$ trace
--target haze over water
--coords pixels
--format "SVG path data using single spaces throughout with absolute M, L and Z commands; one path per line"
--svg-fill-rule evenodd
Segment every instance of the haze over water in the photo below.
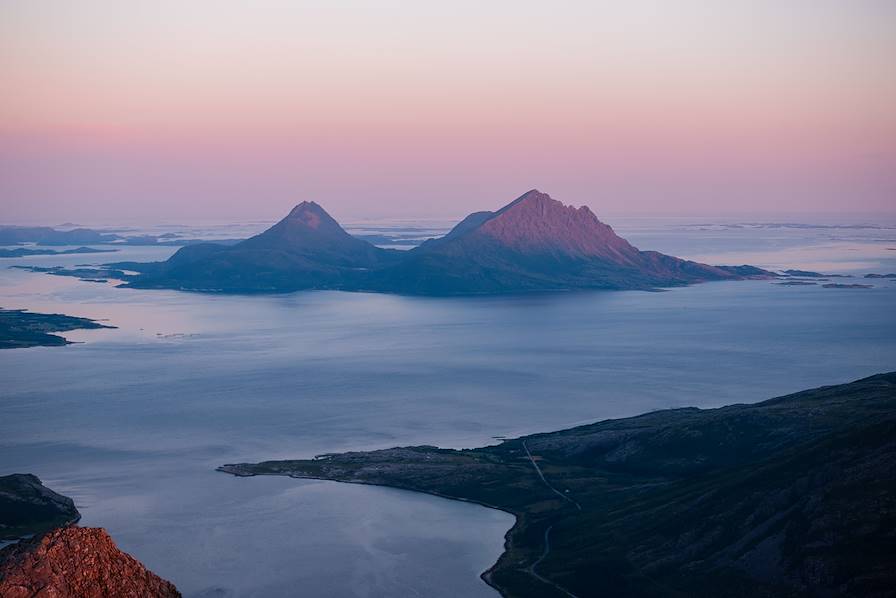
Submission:
M 291 596 L 299 589 L 312 596 L 494 596 L 477 576 L 497 559 L 512 517 L 490 509 L 395 490 L 280 478 L 239 479 L 213 471 L 219 464 L 412 444 L 470 447 L 498 441 L 494 439 L 664 408 L 751 402 L 794 391 L 891 370 L 896 362 L 896 281 L 875 279 L 873 289 L 850 290 L 777 286 L 765 281 L 713 283 L 661 292 L 592 292 L 480 298 L 421 298 L 333 292 L 307 292 L 266 296 L 223 296 L 123 288 L 0 268 L 0 306 L 109 319 L 118 329 L 66 333 L 76 346 L 0 351 L 0 473 L 34 472 L 50 487 L 75 499 L 86 525 L 105 526 L 120 545 L 189 596 Z M 889 228 L 820 228 L 708 221 L 630 219 L 612 223 L 638 246 L 720 263 L 811 268 L 856 275 L 896 271 L 896 230 Z M 45 265 L 166 258 L 175 248 L 129 247 L 115 254 L 28 257 L 2 263 Z M 376 224 L 396 236 L 409 235 L 407 222 Z

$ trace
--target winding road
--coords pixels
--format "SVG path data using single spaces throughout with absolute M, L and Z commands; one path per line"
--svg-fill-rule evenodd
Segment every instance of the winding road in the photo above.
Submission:
M 575 506 L 579 511 L 583 511 L 580 504 L 566 494 L 561 492 L 551 485 L 546 479 L 537 463 L 532 456 L 526 444 L 525 440 L 522 440 L 522 445 L 526 453 L 528 458 L 534 467 L 538 475 L 544 484 L 553 492 L 559 496 L 564 500 Z
M 564 595 L 570 598 L 578 598 L 577 596 L 556 583 L 542 576 L 536 571 L 536 567 L 544 561 L 550 552 L 550 534 L 553 528 L 553 524 L 545 529 L 544 538 L 544 549 L 542 555 L 524 570 L 536 579 L 552 587 Z M 554 493 L 577 508 L 580 512 L 582 509 L 581 505 L 566 494 L 559 491 L 549 483 L 529 450 L 525 440 L 521 440 L 522 444 L 528 458 L 542 482 Z

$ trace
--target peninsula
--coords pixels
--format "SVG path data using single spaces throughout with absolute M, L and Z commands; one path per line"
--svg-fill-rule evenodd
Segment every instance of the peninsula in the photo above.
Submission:
M 82 329 L 116 328 L 90 319 L 59 314 L 47 314 L 30 312 L 26 310 L 11 310 L 0 308 L 0 349 L 22 348 L 38 346 L 59 346 L 70 344 L 64 337 L 51 333 Z
M 313 459 L 223 465 L 218 470 L 240 476 L 275 475 L 389 486 L 482 504 L 515 514 L 517 522 L 507 534 L 504 554 L 482 578 L 507 597 L 580 596 L 654 597 L 667 596 L 742 596 L 761 597 L 806 595 L 883 596 L 893 589 L 896 555 L 896 371 L 837 386 L 823 387 L 757 403 L 712 409 L 674 409 L 508 440 L 496 445 L 466 451 L 423 446 L 323 455 Z

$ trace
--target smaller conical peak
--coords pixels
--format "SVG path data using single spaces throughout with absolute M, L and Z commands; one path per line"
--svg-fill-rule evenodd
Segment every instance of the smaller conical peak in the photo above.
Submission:
M 290 217 L 299 215 L 303 213 L 310 212 L 322 212 L 323 210 L 320 205 L 313 201 L 303 201 L 298 204 L 290 211 L 289 215 Z

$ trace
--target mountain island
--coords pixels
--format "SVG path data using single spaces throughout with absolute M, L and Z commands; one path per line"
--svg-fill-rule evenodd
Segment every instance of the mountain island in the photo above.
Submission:
M 409 251 L 379 248 L 346 232 L 322 207 L 313 202 L 302 202 L 278 223 L 262 233 L 233 245 L 206 243 L 184 246 L 165 262 L 109 264 L 105 274 L 121 276 L 129 287 L 177 289 L 212 292 L 286 292 L 307 289 L 326 289 L 426 295 L 472 295 L 584 289 L 654 289 L 702 282 L 772 276 L 770 272 L 750 266 L 712 266 L 634 247 L 597 218 L 587 207 L 570 207 L 534 189 L 495 212 L 476 212 L 466 217 L 442 238 L 432 239 Z

